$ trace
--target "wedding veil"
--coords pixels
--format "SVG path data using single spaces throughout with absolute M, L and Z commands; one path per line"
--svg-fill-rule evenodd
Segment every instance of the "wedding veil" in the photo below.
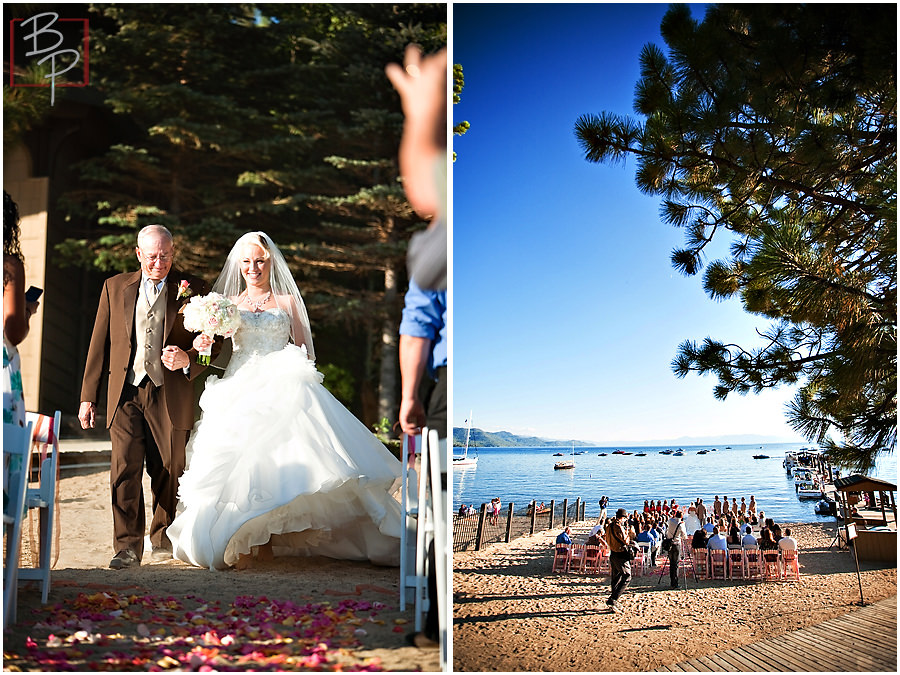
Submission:
M 270 281 L 271 291 L 279 307 L 291 315 L 291 338 L 296 345 L 305 345 L 309 359 L 315 359 L 311 330 L 307 312 L 299 290 L 283 256 L 273 241 L 263 231 L 245 233 L 238 239 L 229 253 L 222 271 L 213 287 L 213 291 L 233 299 L 246 290 L 246 284 L 240 271 L 240 263 L 244 256 L 244 248 L 248 243 L 259 246 L 268 253 L 271 264 Z

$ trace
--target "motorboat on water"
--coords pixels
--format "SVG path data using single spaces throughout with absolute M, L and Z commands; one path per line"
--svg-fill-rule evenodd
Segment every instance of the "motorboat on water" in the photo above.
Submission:
M 574 444 L 573 442 L 572 451 L 572 460 L 563 460 L 559 461 L 554 464 L 554 470 L 559 470 L 574 469 L 575 467 L 574 457 L 576 453 L 575 454 L 574 448 Z M 560 452 L 558 455 L 559 456 L 563 455 Z
M 767 455 L 761 454 L 756 454 L 758 455 L 753 455 L 753 458 L 756 459 L 767 459 L 771 458 Z
M 684 454 L 684 452 L 680 449 L 673 453 L 673 456 L 683 456 Z
M 824 496 L 821 488 L 818 483 L 812 482 L 803 482 L 797 488 L 797 495 L 799 499 L 820 499 Z
M 647 456 L 647 453 L 642 452 L 634 454 L 637 457 L 643 457 Z

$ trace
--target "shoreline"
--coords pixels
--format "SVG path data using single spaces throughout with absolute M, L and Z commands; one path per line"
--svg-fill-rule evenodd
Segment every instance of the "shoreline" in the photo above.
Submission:
M 550 573 L 556 529 L 517 538 L 508 544 L 492 544 L 480 551 L 454 553 L 454 670 L 463 671 L 646 671 L 770 638 L 857 610 L 860 597 L 853 553 L 831 547 L 834 523 L 783 523 L 792 528 L 800 546 L 801 579 L 800 583 L 686 579 L 685 588 L 669 590 L 667 577 L 659 584 L 659 567 L 652 575 L 635 576 L 621 599 L 624 612 L 614 615 L 604 604 L 609 592 L 609 578 Z M 896 567 L 885 563 L 859 562 L 865 602 L 870 603 L 897 595 Z M 572 527 L 580 536 L 593 521 L 589 519 Z

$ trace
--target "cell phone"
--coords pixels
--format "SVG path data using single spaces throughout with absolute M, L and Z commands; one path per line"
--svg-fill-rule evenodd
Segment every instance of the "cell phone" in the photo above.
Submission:
M 32 286 L 25 292 L 25 299 L 27 303 L 36 302 L 41 296 L 43 292 L 43 289 L 36 287 Z

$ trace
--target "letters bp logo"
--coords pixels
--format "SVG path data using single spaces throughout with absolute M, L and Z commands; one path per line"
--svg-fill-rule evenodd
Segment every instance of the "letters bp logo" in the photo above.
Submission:
M 89 81 L 89 27 L 87 18 L 60 18 L 56 12 L 45 12 L 26 18 L 15 18 L 10 21 L 9 87 L 51 87 L 51 106 L 55 101 L 55 87 L 86 87 Z M 41 73 L 39 81 L 27 81 L 23 75 L 24 69 L 35 68 Z M 64 80 L 60 78 L 72 71 Z

